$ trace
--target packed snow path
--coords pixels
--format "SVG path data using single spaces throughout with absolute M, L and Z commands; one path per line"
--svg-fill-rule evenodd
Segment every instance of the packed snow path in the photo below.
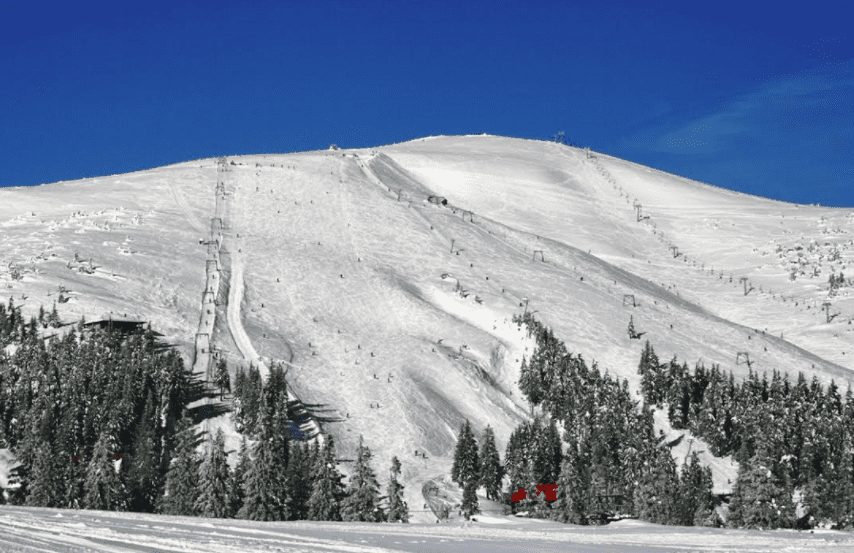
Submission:
M 465 525 L 322 523 L 301 522 L 273 523 L 90 511 L 55 510 L 0 506 L 0 549 L 5 553 L 137 553 L 147 552 L 222 553 L 278 552 L 283 553 L 527 553 L 532 552 L 555 553 L 669 553 L 674 551 L 772 553 L 838 553 L 854 551 L 854 534 L 828 531 L 811 533 L 788 531 L 743 531 L 662 526 L 626 521 L 603 527 L 579 527 L 534 520 L 484 518 L 482 522 Z

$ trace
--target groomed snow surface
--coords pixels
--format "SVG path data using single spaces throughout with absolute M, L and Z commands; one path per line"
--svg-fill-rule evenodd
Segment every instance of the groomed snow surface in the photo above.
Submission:
M 9 507 L 0 508 L 0 551 L 7 553 L 53 552 L 60 553 L 92 553 L 171 552 L 194 553 L 309 553 L 318 552 L 371 553 L 415 552 L 420 553 L 504 553 L 508 552 L 555 553 L 603 553 L 607 552 L 648 553 L 683 551 L 702 552 L 836 553 L 854 551 L 854 534 L 829 531 L 802 532 L 788 531 L 766 532 L 667 527 L 632 521 L 623 521 L 604 527 L 578 527 L 543 521 L 500 518 L 483 518 L 477 523 L 449 525 L 424 524 L 386 525 L 347 523 L 255 523 L 237 520 L 221 520 L 92 511 L 75 511 Z

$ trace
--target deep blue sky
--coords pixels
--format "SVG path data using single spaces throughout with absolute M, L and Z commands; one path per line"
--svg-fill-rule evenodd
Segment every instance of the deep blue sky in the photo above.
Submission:
M 564 129 L 571 142 L 726 187 L 793 201 L 854 207 L 854 11 L 843 2 L 660 2 L 434 1 L 244 2 L 53 2 L 0 0 L 0 185 L 30 184 L 131 170 L 217 154 L 281 152 L 339 146 L 370 146 L 433 134 L 490 133 L 539 139 Z

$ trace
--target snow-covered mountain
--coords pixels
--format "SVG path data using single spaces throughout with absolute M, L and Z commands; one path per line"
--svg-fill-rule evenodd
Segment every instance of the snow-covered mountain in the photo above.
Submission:
M 552 328 L 570 349 L 634 385 L 642 341 L 630 340 L 626 330 L 630 316 L 663 358 L 718 364 L 743 376 L 749 369 L 803 372 L 844 387 L 854 380 L 854 283 L 844 282 L 830 294 L 828 277 L 854 271 L 854 210 L 787 204 L 712 187 L 603 155 L 553 143 L 486 136 L 428 138 L 380 148 L 205 159 L 129 174 L 32 187 L 0 189 L 0 301 L 12 297 L 30 313 L 62 296 L 58 309 L 64 319 L 109 317 L 147 320 L 204 372 L 209 343 L 234 366 L 284 361 L 294 393 L 317 412 L 347 459 L 361 433 L 375 451 L 376 469 L 383 475 L 392 454 L 402 460 L 412 509 L 422 508 L 421 485 L 446 474 L 459 423 L 469 417 L 477 431 L 491 423 L 502 450 L 511 429 L 529 414 L 516 384 L 521 361 L 533 344 L 510 318 L 526 309 Z M 719 489 L 734 475 L 731 462 L 705 457 L 715 468 Z M 691 441 L 673 454 L 684 457 Z

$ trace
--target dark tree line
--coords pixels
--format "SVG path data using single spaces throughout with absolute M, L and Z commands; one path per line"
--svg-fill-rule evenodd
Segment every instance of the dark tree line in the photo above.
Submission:
M 230 468 L 223 432 L 202 436 L 187 406 L 207 393 L 174 350 L 159 345 L 152 331 L 128 334 L 88 329 L 81 323 L 63 335 L 46 339 L 39 330 L 59 318 L 45 314 L 26 323 L 10 300 L 9 306 L 0 305 L 0 446 L 11 449 L 19 463 L 13 471 L 9 495 L 12 502 L 36 506 L 125 510 L 211 517 L 238 517 L 255 520 L 313 520 L 408 521 L 408 508 L 404 500 L 400 462 L 393 458 L 386 497 L 380 495 L 379 484 L 371 466 L 371 451 L 361 440 L 348 486 L 338 468 L 333 437 L 324 435 L 323 445 L 292 440 L 293 428 L 288 418 L 287 384 L 283 370 L 274 366 L 265 382 L 256 368 L 237 373 L 234 417 L 244 436 L 237 462 Z M 230 389 L 225 365 L 217 366 L 215 385 L 221 394 Z
M 743 381 L 737 382 L 731 372 L 724 372 L 717 365 L 707 369 L 700 363 L 692 370 L 675 359 L 661 364 L 651 344 L 646 343 L 639 366 L 645 400 L 666 409 L 673 427 L 687 429 L 707 442 L 712 453 L 718 456 L 732 455 L 740 464 L 741 468 L 730 507 L 729 523 L 735 526 L 758 527 L 800 527 L 823 524 L 844 528 L 854 526 L 854 397 L 850 388 L 842 395 L 834 382 L 823 387 L 815 377 L 810 381 L 800 372 L 795 381 L 777 371 L 761 375 L 751 370 Z M 796 494 L 800 496 L 804 514 L 796 519 L 794 498 Z
M 534 516 L 549 517 L 578 524 L 602 522 L 612 517 L 633 515 L 651 521 L 668 524 L 717 524 L 710 472 L 693 458 L 679 471 L 667 447 L 662 447 L 653 427 L 652 413 L 633 400 L 626 381 L 619 381 L 600 371 L 596 365 L 588 366 L 583 357 L 570 353 L 553 332 L 529 315 L 514 319 L 519 325 L 524 324 L 537 343 L 532 357 L 523 360 L 519 386 L 531 404 L 540 414 L 531 421 L 521 424 L 511 435 L 506 449 L 504 466 L 512 491 L 522 487 L 528 491 L 526 500 L 516 507 Z M 536 495 L 536 485 L 558 483 L 558 500 L 547 505 L 542 494 Z M 459 445 L 468 440 L 464 427 L 457 452 L 473 450 Z M 455 467 L 467 466 L 461 460 Z
M 185 406 L 200 396 L 201 390 L 174 351 L 162 349 L 151 331 L 128 335 L 86 329 L 80 324 L 64 334 L 47 340 L 41 337 L 38 322 L 35 318 L 24 324 L 16 307 L 0 312 L 0 326 L 4 348 L 0 350 L 0 443 L 13 451 L 20 464 L 12 472 L 11 500 L 18 503 L 56 507 L 152 510 L 175 447 L 177 425 Z

